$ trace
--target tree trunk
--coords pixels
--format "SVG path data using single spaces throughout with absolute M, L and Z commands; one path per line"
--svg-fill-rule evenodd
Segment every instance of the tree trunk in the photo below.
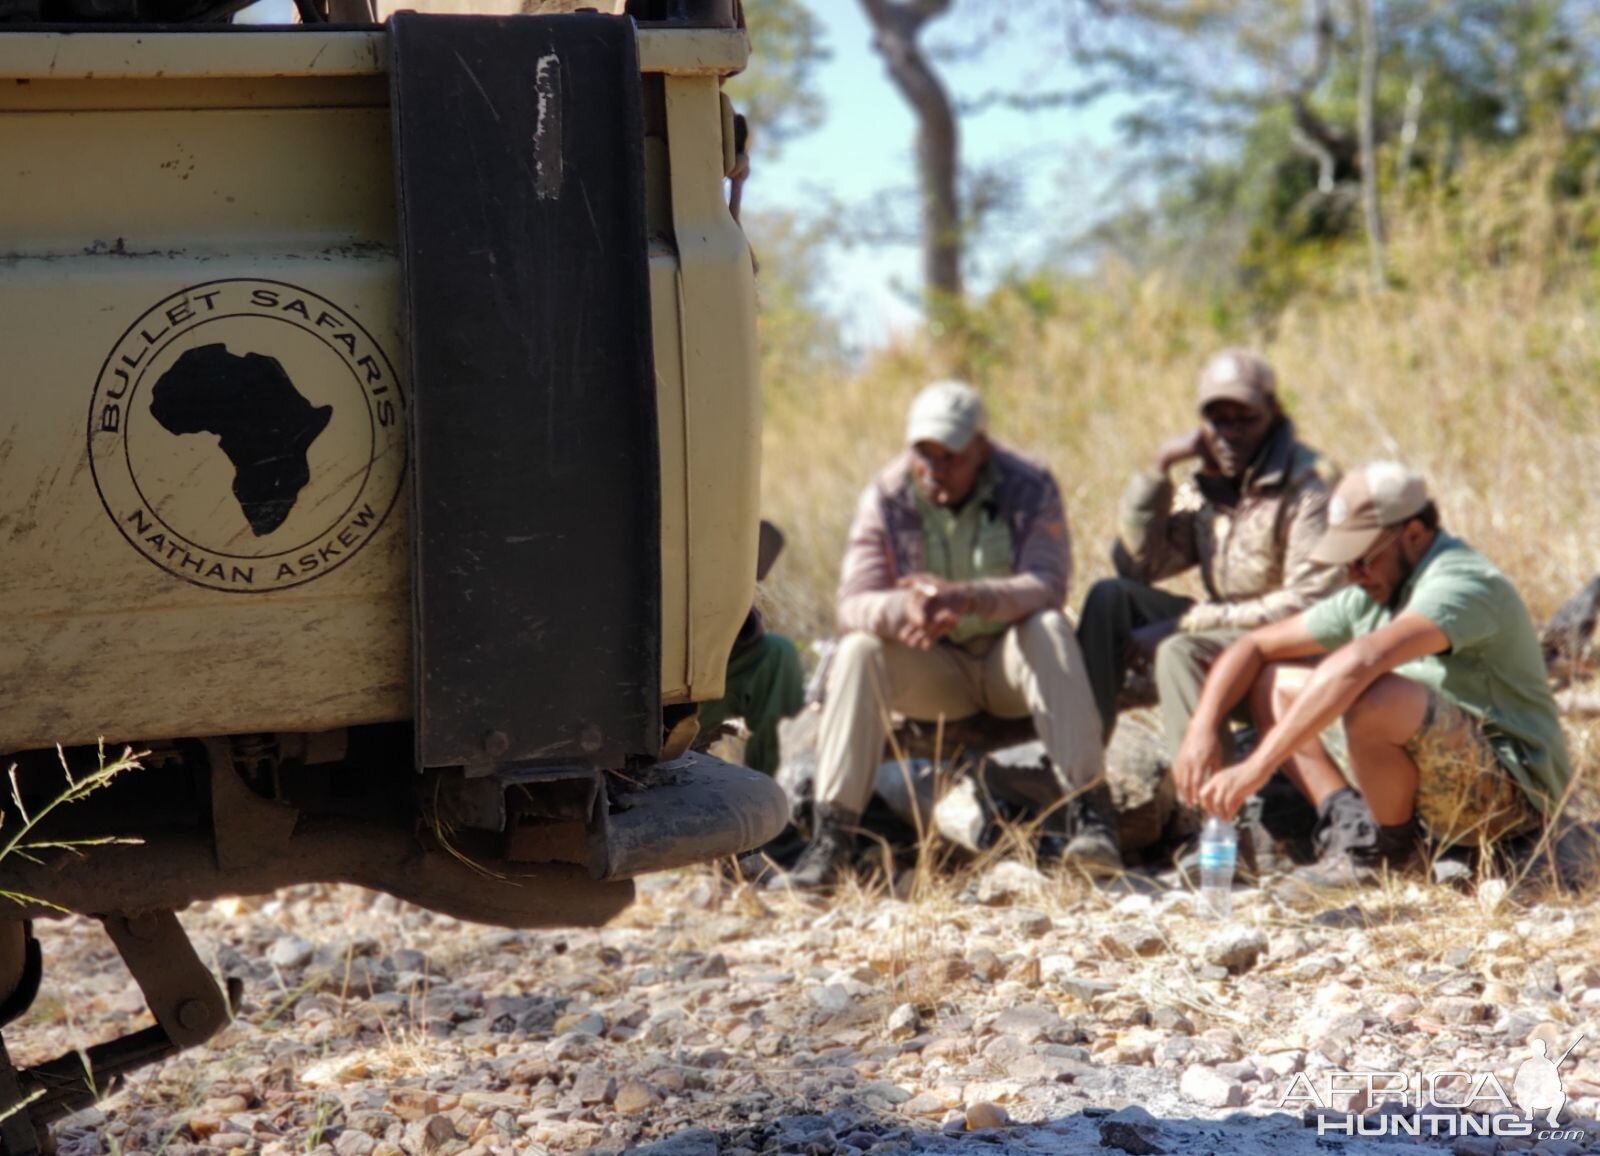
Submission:
M 1360 161 L 1363 211 L 1374 290 L 1382 290 L 1386 284 L 1384 260 L 1384 240 L 1379 198 L 1376 146 L 1375 111 L 1378 56 L 1378 42 L 1374 9 L 1378 0 L 1354 0 L 1359 23 L 1361 53 L 1358 102 Z
M 959 131 L 949 97 L 917 41 L 924 23 L 948 10 L 951 0 L 860 0 L 875 30 L 875 46 L 884 59 L 892 80 L 917 117 L 917 159 L 925 287 L 930 297 L 948 303 L 960 302 L 963 292 L 961 265 L 963 243 L 958 181 Z

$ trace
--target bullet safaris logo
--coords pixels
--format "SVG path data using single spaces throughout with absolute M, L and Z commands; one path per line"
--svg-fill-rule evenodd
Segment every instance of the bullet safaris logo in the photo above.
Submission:
M 344 309 L 313 292 L 280 282 L 233 278 L 182 289 L 154 306 L 129 327 L 108 356 L 97 379 L 88 422 L 89 457 L 97 490 L 108 513 L 129 543 L 155 565 L 191 583 L 227 592 L 266 592 L 300 584 L 330 572 L 362 548 L 382 524 L 399 494 L 405 467 L 404 399 L 390 361 L 375 339 Z

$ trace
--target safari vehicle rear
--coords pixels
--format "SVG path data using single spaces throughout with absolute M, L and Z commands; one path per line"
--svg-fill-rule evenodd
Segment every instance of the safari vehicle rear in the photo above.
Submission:
M 196 900 L 319 880 L 356 882 L 467 919 L 519 927 L 604 922 L 632 898 L 631 875 L 755 847 L 784 822 L 782 795 L 765 777 L 688 752 L 696 702 L 720 695 L 726 655 L 753 595 L 758 457 L 752 271 L 746 242 L 722 199 L 733 129 L 719 83 L 744 65 L 748 42 L 728 0 L 630 0 L 623 12 L 491 17 L 398 14 L 383 26 L 247 29 L 210 22 L 234 6 L 169 0 L 0 0 L 0 77 L 0 533 L 7 543 L 0 575 L 0 750 L 18 765 L 0 833 L 0 887 L 14 896 L 0 923 L 0 1023 L 27 1010 L 43 968 L 28 920 L 65 910 L 101 918 L 147 997 L 156 1026 L 59 1061 L 21 1072 L 0 1061 L 0 1111 L 34 1097 L 0 1125 L 5 1152 L 32 1152 L 48 1122 L 114 1087 L 118 1073 L 208 1037 L 233 1006 L 189 946 L 174 912 Z M 99 739 L 110 756 L 132 745 L 141 766 L 95 783 Z M 52 808 L 67 788 L 55 743 L 86 798 Z

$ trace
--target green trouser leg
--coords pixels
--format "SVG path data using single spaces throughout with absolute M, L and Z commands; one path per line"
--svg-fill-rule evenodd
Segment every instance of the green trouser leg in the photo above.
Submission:
M 804 675 L 796 645 L 784 636 L 767 633 L 729 659 L 724 697 L 700 705 L 699 716 L 702 733 L 708 732 L 730 718 L 742 718 L 750 734 L 745 750 L 745 765 L 768 774 L 775 773 L 779 764 L 778 722 L 799 712 L 804 704 Z
M 1156 652 L 1155 675 L 1164 727 L 1170 754 L 1175 759 L 1201 694 L 1206 677 L 1217 658 L 1225 648 L 1247 632 L 1235 629 L 1216 630 L 1172 635 L 1161 643 Z M 1231 729 L 1225 722 L 1219 731 L 1225 765 L 1233 763 L 1234 751 Z M 1248 721 L 1247 704 L 1241 703 L 1232 716 Z
M 1127 653 L 1133 632 L 1142 626 L 1177 618 L 1193 604 L 1193 600 L 1130 579 L 1110 578 L 1096 582 L 1087 595 L 1080 614 L 1077 635 L 1095 702 L 1103 722 L 1103 740 L 1108 742 L 1115 726 L 1117 703 L 1128 669 Z

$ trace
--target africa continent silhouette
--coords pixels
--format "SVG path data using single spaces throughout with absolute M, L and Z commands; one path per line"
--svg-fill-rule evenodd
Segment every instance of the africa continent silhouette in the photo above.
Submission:
M 306 451 L 327 426 L 333 411 L 332 405 L 313 406 L 299 391 L 276 358 L 256 353 L 234 354 L 219 342 L 186 350 L 153 386 L 150 409 L 153 417 L 173 435 L 207 432 L 220 437 L 220 447 L 235 469 L 232 491 L 257 538 L 276 530 L 287 519 L 310 476 Z

